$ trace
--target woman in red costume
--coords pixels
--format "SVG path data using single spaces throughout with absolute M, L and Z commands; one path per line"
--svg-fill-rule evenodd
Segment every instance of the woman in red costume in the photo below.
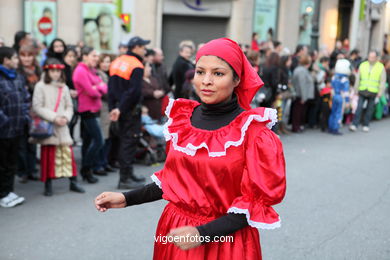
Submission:
M 285 194 L 285 164 L 282 145 L 279 139 L 270 129 L 277 121 L 275 109 L 259 108 L 251 109 L 249 105 L 254 95 L 263 84 L 236 42 L 226 38 L 221 38 L 209 42 L 198 51 L 196 58 L 196 69 L 194 84 L 201 103 L 185 99 L 171 100 L 166 110 L 168 121 L 165 126 L 165 137 L 167 141 L 167 159 L 163 169 L 152 175 L 153 183 L 139 189 L 123 193 L 105 192 L 96 197 L 95 204 L 97 209 L 102 212 L 110 208 L 119 208 L 153 201 L 163 198 L 169 202 L 162 213 L 156 232 L 156 237 L 168 236 L 156 242 L 154 248 L 154 259 L 247 259 L 261 259 L 261 253 L 258 229 L 272 229 L 280 227 L 280 218 L 271 206 L 281 202 Z M 233 235 L 233 242 L 209 242 L 218 236 Z

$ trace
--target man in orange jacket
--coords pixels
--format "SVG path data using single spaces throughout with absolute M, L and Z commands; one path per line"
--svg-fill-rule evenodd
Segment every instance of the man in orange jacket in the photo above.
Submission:
M 108 84 L 109 90 L 109 101 L 110 117 L 111 121 L 118 121 L 119 129 L 120 146 L 119 151 L 120 176 L 118 189 L 130 189 L 142 186 L 145 179 L 138 177 L 134 174 L 133 165 L 140 133 L 141 131 L 141 121 L 142 83 L 144 70 L 143 59 L 146 52 L 145 46 L 151 42 L 137 36 L 130 39 L 128 46 L 128 51 L 126 55 L 122 55 L 113 61 L 110 67 L 110 76 Z

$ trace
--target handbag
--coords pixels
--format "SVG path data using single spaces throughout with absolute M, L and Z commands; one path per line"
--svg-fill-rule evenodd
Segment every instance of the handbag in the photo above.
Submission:
M 49 137 L 53 135 L 54 133 L 54 128 L 53 123 L 43 119 L 36 115 L 32 115 L 32 120 L 30 125 L 30 129 L 29 133 L 31 137 L 38 139 L 44 139 Z M 61 87 L 60 86 L 54 110 L 54 112 L 58 112 L 57 111 L 62 95 L 63 88 Z

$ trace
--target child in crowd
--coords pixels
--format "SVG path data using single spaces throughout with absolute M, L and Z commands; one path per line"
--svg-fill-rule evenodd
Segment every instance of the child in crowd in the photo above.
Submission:
M 337 135 L 341 135 L 341 132 L 339 130 L 342 120 L 343 114 L 343 106 L 350 101 L 348 96 L 349 90 L 349 76 L 351 73 L 351 66 L 350 62 L 346 59 L 339 59 L 336 63 L 335 70 L 335 74 L 332 79 L 331 83 L 332 89 L 332 107 L 330 117 L 329 116 L 328 129 L 329 133 Z
M 157 120 L 153 120 L 149 115 L 148 113 L 149 111 L 147 107 L 143 106 L 142 108 L 142 112 L 141 121 L 143 126 L 148 133 L 154 137 L 159 139 L 163 139 L 164 138 L 163 129 L 163 125 L 159 125 L 157 122 Z
M 41 180 L 45 183 L 44 196 L 52 196 L 52 179 L 66 177 L 70 179 L 70 190 L 81 193 L 85 192 L 83 188 L 77 184 L 77 169 L 72 148 L 73 141 L 70 135 L 68 124 L 72 117 L 73 113 L 73 107 L 69 89 L 65 84 L 64 66 L 59 60 L 52 58 L 48 58 L 44 66 L 44 75 L 43 80 L 36 85 L 33 97 L 33 110 L 36 115 L 43 119 L 53 123 L 54 130 L 52 136 L 44 139 L 34 139 L 33 141 L 41 144 L 41 159 L 40 163 L 41 171 Z

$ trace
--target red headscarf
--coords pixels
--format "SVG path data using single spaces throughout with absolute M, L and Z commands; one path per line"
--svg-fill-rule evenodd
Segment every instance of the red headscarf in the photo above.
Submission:
M 264 84 L 259 76 L 249 62 L 239 46 L 236 42 L 227 38 L 219 38 L 211 41 L 205 44 L 197 53 L 196 58 L 196 63 L 200 57 L 207 55 L 217 56 L 227 62 L 234 70 L 240 78 L 240 83 L 234 90 L 238 98 L 239 105 L 244 109 L 248 110 L 251 109 L 250 104 L 253 98 L 256 93 Z

